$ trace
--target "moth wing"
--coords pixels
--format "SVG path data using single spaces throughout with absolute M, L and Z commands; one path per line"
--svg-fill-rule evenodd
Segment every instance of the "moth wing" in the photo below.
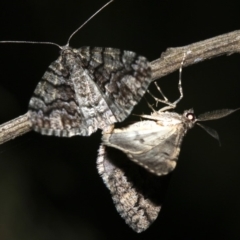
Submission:
M 135 53 L 135 52 L 110 48 L 93 47 L 95 48 L 91 49 L 88 47 L 83 47 L 79 49 L 82 60 L 90 51 L 91 59 L 86 66 L 93 77 L 93 79 L 102 95 L 118 122 L 123 121 L 131 112 L 133 108 L 140 100 L 145 93 L 152 79 L 151 78 L 152 71 L 151 70 L 150 64 L 146 58 Z
M 76 96 L 76 91 L 72 83 L 71 75 L 69 71 L 64 64 L 61 55 L 57 60 L 50 64 L 50 65 L 40 81 L 37 85 L 32 97 L 29 103 L 29 114 L 34 130 L 44 135 L 64 136 L 68 137 L 76 135 L 87 135 L 89 131 L 86 127 L 85 120 L 79 108 L 78 100 Z
M 30 101 L 29 106 L 30 119 L 34 130 L 46 135 L 51 135 L 69 137 L 77 135 L 88 136 L 99 128 L 103 129 L 107 126 L 126 118 L 144 94 L 151 80 L 151 70 L 150 65 L 146 58 L 139 56 L 135 53 L 128 51 L 120 51 L 119 49 L 105 48 L 95 48 L 83 47 L 79 49 L 71 49 L 63 50 L 59 58 L 51 64 L 38 84 Z
M 124 154 L 115 149 L 101 145 L 99 149 L 97 164 L 98 171 L 108 189 L 109 189 L 114 203 L 117 210 L 126 223 L 136 232 L 141 232 L 147 229 L 156 219 L 161 208 L 162 203 L 168 184 L 169 178 L 163 177 L 160 178 L 148 172 L 142 168 L 128 160 Z
M 129 158 L 131 160 L 142 166 L 151 172 L 157 175 L 165 175 L 172 171 L 175 167 L 180 151 L 180 147 L 184 133 L 184 128 L 182 124 L 179 124 L 167 126 L 162 126 L 158 124 L 154 121 L 145 121 L 135 124 L 131 125 L 124 129 L 116 129 L 109 133 L 103 133 L 102 141 L 104 145 L 116 148 L 124 152 Z

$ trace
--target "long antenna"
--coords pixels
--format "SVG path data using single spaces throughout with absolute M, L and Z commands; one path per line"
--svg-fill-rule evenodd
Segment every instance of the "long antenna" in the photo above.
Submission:
M 60 48 L 61 49 L 63 48 L 59 45 L 55 43 L 51 42 L 42 42 L 28 41 L 14 41 L 10 40 L 8 41 L 0 41 L 0 43 L 12 43 L 27 44 L 41 44 L 50 45 L 54 45 Z
M 65 46 L 69 47 L 69 43 L 72 37 L 84 26 L 96 15 L 107 6 L 115 0 L 111 0 L 103 6 L 96 12 L 86 21 L 78 28 L 72 33 L 68 39 L 67 44 Z M 39 44 L 52 45 L 56 46 L 61 49 L 63 49 L 63 47 L 55 43 L 51 42 L 43 42 L 27 41 L 17 41 L 10 40 L 6 41 L 0 41 L 0 43 L 11 43 L 28 44 Z
M 111 0 L 103 6 L 89 18 L 79 27 L 71 34 L 67 42 L 66 46 L 69 46 L 69 43 L 72 37 L 84 26 L 95 16 L 107 6 L 115 0 Z

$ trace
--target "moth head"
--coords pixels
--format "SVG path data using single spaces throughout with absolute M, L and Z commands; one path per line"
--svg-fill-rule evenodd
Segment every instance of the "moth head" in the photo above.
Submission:
M 192 109 L 188 109 L 190 110 L 185 110 L 183 114 L 183 119 L 188 129 L 192 128 L 195 124 L 197 120 L 195 113 L 194 115 L 194 110 Z
M 70 68 L 71 70 L 74 65 L 75 67 L 76 61 L 75 63 L 76 59 L 79 59 L 79 55 L 81 55 L 81 54 L 80 50 L 76 49 L 74 49 L 68 46 L 68 45 L 61 47 L 60 55 L 61 59 L 60 57 L 60 61 L 64 66 L 66 68 Z M 81 62 L 80 60 L 79 64 Z
M 74 54 L 74 50 L 76 49 L 73 49 L 70 47 L 66 45 L 66 46 L 61 47 L 60 55 L 64 58 L 65 57 L 69 55 L 70 55 L 70 56 Z

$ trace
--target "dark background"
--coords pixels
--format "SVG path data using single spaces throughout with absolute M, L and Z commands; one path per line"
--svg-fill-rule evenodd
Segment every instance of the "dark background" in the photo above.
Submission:
M 100 131 L 89 137 L 74 137 L 70 139 L 43 136 L 32 132 L 0 146 L 0 240 L 31 240 L 120 239 L 211 239 L 215 236 L 221 239 L 240 239 L 240 140 L 240 111 L 226 118 L 205 124 L 217 130 L 221 139 L 222 147 L 201 129 L 197 127 L 190 131 L 184 139 L 177 167 L 172 175 L 170 184 L 162 209 L 156 222 L 144 233 L 136 234 L 125 224 L 116 211 L 109 193 L 98 174 L 96 168 L 96 157 L 101 135 Z M 85 45 L 114 47 L 134 51 L 146 56 L 150 61 L 157 59 L 166 48 L 182 46 L 232 31 L 240 29 L 239 1 L 195 1 L 191 2 L 158 0 L 147 1 L 139 0 L 116 0 L 86 25 L 71 41 L 71 46 L 77 48 Z M 64 46 L 70 34 L 93 13 L 107 1 L 81 0 L 77 1 L 69 0 L 29 0 L 23 1 L 13 0 L 0 2 L 0 40 L 52 41 Z M 29 100 L 35 87 L 49 64 L 59 56 L 59 49 L 53 46 L 39 45 L 0 44 L 0 124 L 26 113 Z M 194 108 L 197 114 L 216 109 L 240 107 L 240 55 L 233 54 L 200 63 L 183 69 L 183 80 L 184 98 L 175 110 L 180 113 L 185 109 Z M 157 81 L 171 101 L 178 99 L 178 71 Z M 135 114 L 150 113 L 143 100 L 134 110 Z

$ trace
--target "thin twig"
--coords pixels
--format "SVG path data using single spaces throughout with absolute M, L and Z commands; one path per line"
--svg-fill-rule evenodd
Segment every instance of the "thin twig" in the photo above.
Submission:
M 194 64 L 201 62 L 205 60 L 220 56 L 225 54 L 228 55 L 240 52 L 240 30 L 235 31 L 202 41 L 182 47 L 173 48 L 169 48 L 164 52 L 162 54 L 160 58 L 155 60 L 151 62 L 152 74 L 152 79 L 153 81 L 173 72 L 179 69 L 184 53 L 188 53 L 187 59 L 185 59 L 184 64 L 185 67 Z M 0 144 L 1 144 L 15 138 L 32 130 L 31 122 L 28 117 L 28 113 L 10 121 L 0 125 Z
M 184 53 L 188 52 L 188 55 L 183 64 L 184 67 L 198 63 L 203 61 L 209 59 L 223 55 L 229 55 L 235 53 L 240 53 L 240 30 L 238 30 L 202 41 L 188 45 L 183 47 L 169 48 L 164 52 L 162 54 L 160 58 L 155 60 L 151 62 L 152 72 L 152 79 L 155 80 L 173 72 L 179 69 Z
M 0 126 L 0 144 L 2 144 L 8 141 L 13 139 L 18 136 L 22 135 L 32 130 L 32 125 L 29 119 L 28 114 L 28 113 L 18 117 L 1 125 Z

